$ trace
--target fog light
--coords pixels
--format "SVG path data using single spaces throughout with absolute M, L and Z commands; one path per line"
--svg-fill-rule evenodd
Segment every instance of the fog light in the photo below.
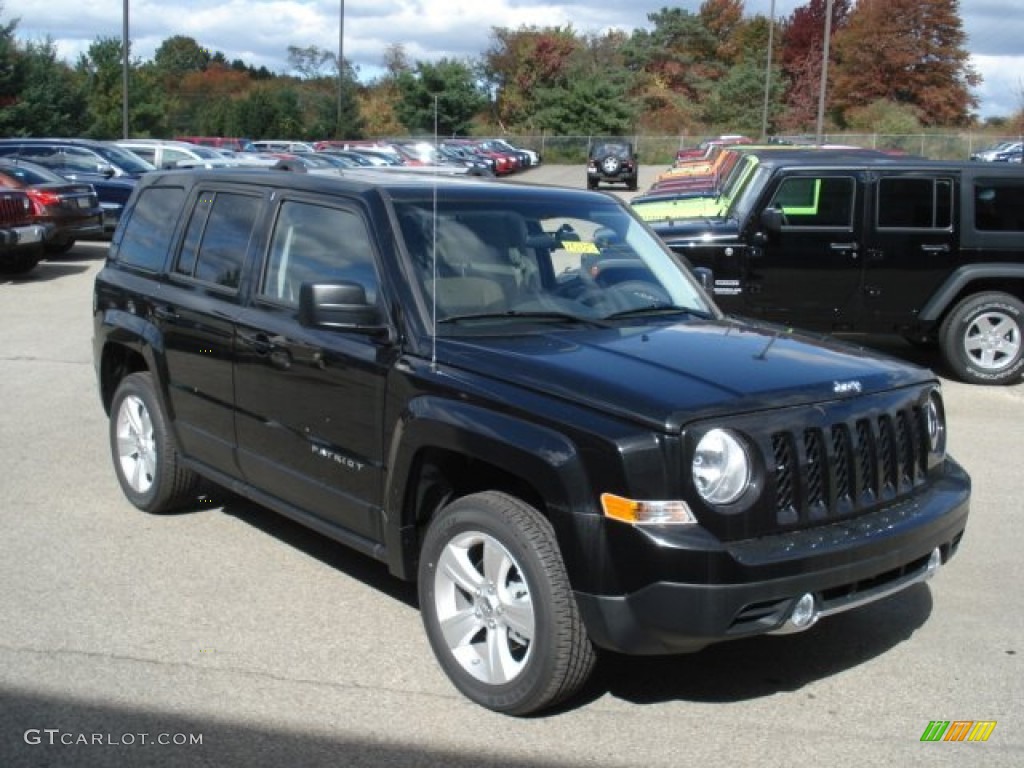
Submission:
M 796 629 L 806 629 L 813 625 L 818 620 L 818 612 L 816 608 L 816 601 L 813 595 L 809 593 L 805 593 L 797 601 L 790 616 L 789 622 Z
M 942 564 L 941 552 L 939 548 L 934 548 L 930 556 L 926 568 L 925 578 L 927 579 L 932 577 L 938 571 Z

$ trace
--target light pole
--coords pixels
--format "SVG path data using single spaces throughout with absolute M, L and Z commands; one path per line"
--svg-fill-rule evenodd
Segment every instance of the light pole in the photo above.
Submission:
M 123 7 L 122 52 L 123 57 L 122 80 L 122 132 L 124 140 L 129 138 L 129 99 L 128 95 L 129 85 L 129 0 L 124 0 Z
M 826 93 L 829 53 L 833 4 L 833 0 L 827 0 L 823 47 L 823 55 L 820 84 L 816 134 L 816 143 L 819 145 L 823 144 L 823 133 L 824 111 Z
M 342 123 L 344 80 L 344 18 L 345 4 L 344 0 L 340 0 L 339 21 L 338 58 L 338 73 L 337 116 L 336 131 L 340 134 L 336 137 L 339 139 L 344 138 L 340 135 Z
M 769 33 L 767 59 L 765 79 L 765 88 L 762 127 L 761 137 L 764 142 L 767 138 L 769 103 L 770 95 L 771 73 L 773 49 L 773 40 L 775 9 L 775 0 L 771 0 Z

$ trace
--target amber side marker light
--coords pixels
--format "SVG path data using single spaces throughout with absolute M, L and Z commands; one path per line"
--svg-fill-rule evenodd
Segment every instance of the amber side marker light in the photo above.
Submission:
M 686 503 L 679 500 L 653 501 L 649 500 L 634 500 L 608 493 L 603 493 L 600 498 L 602 509 L 606 517 L 632 524 L 696 524 L 697 521 Z

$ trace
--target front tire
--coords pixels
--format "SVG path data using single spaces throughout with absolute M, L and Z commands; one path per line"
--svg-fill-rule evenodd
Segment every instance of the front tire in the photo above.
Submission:
M 968 383 L 994 385 L 1010 384 L 1020 379 L 1024 366 L 1024 304 L 1014 296 L 999 292 L 987 292 L 965 298 L 952 310 L 943 323 L 940 332 L 940 339 L 943 356 L 948 366 L 957 377 Z
M 419 570 L 419 597 L 424 626 L 437 660 L 453 684 L 468 698 L 491 710 L 513 715 L 527 715 L 549 707 L 574 695 L 587 680 L 595 664 L 595 653 L 581 621 L 551 525 L 536 509 L 513 497 L 494 491 L 460 498 L 440 511 L 425 535 Z
M 153 514 L 172 511 L 195 499 L 198 492 L 198 477 L 190 470 L 181 466 L 180 456 L 157 398 L 151 375 L 147 372 L 130 374 L 122 380 L 116 390 L 110 409 L 109 438 L 115 472 L 125 496 L 139 509 Z

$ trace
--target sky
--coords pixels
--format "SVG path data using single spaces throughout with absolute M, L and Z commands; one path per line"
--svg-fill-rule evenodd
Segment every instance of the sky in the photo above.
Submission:
M 613 0 L 398 0 L 129 0 L 129 34 L 133 56 L 148 61 L 162 42 L 175 35 L 191 36 L 201 47 L 223 52 L 226 58 L 282 74 L 288 73 L 287 48 L 316 46 L 337 53 L 342 6 L 344 10 L 343 53 L 365 82 L 380 74 L 387 47 L 400 43 L 410 61 L 434 61 L 441 58 L 465 59 L 481 57 L 492 44 L 491 28 L 570 26 L 579 33 L 599 33 L 613 27 L 628 31 L 652 27 L 647 16 L 665 7 L 679 7 L 696 13 L 702 0 L 651 0 L 644 2 Z M 980 117 L 1009 116 L 1024 107 L 1024 17 L 1018 0 L 961 0 L 960 9 L 972 65 L 984 81 L 975 91 Z M 96 38 L 122 38 L 125 2 L 114 0 L 0 0 L 0 23 L 18 19 L 16 36 L 23 41 L 53 40 L 60 57 L 73 64 Z M 775 17 L 783 19 L 808 0 L 775 0 Z M 745 0 L 747 15 L 771 13 L 772 0 Z

